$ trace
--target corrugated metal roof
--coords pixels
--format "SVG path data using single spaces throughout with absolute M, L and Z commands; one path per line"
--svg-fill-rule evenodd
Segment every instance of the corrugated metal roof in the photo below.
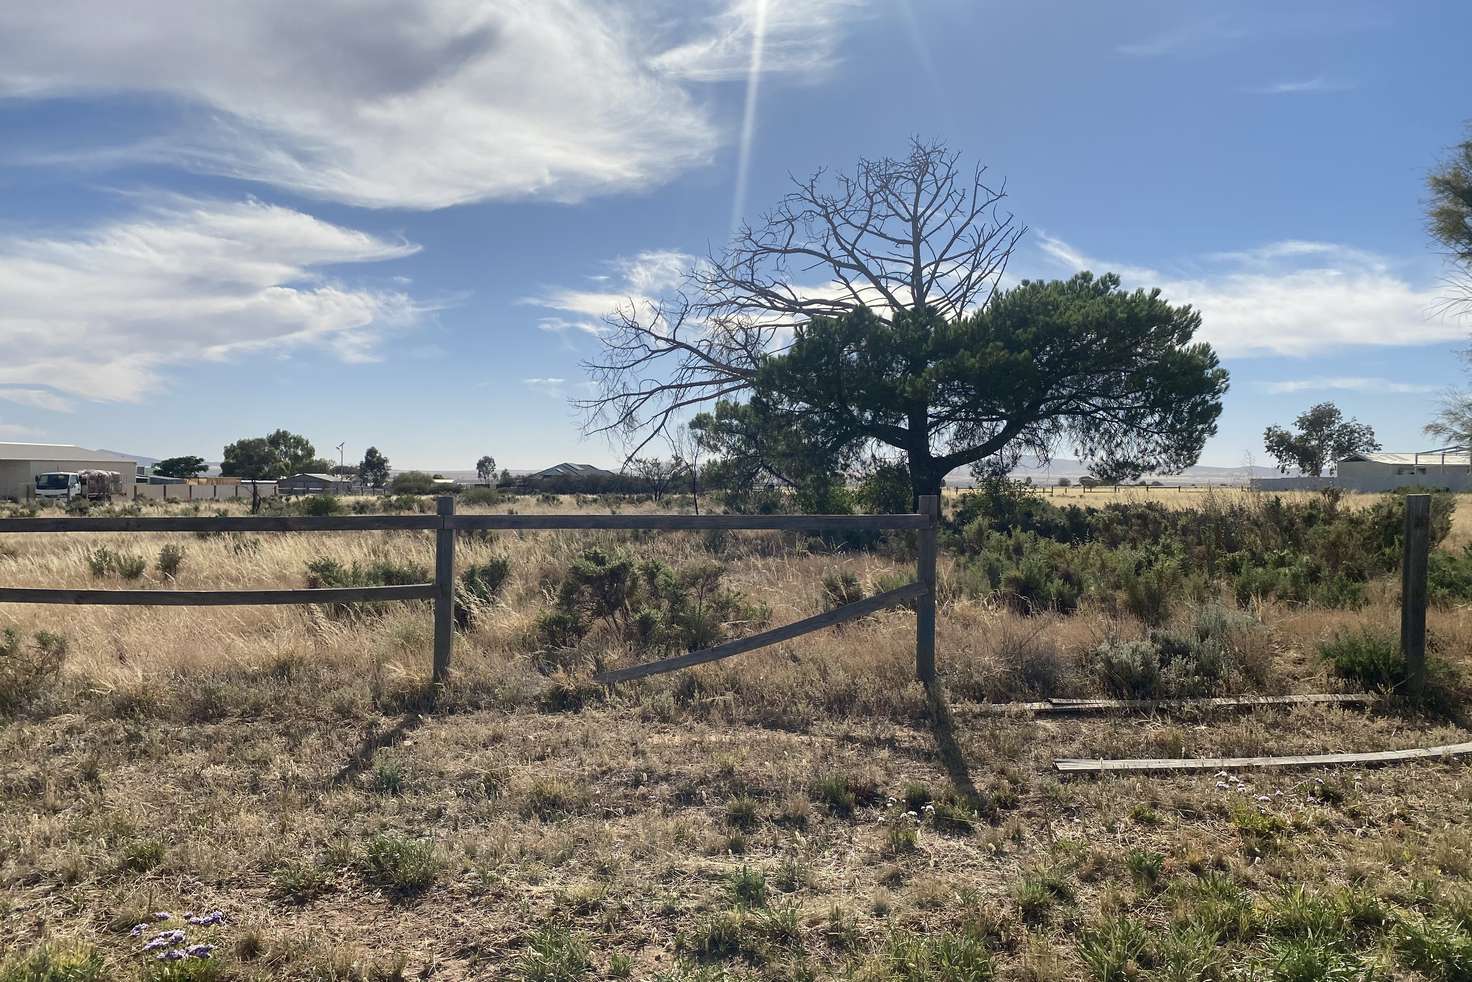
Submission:
M 0 442 L 0 460 L 25 460 L 96 461 L 109 460 L 135 462 L 134 458 L 128 457 L 108 451 L 92 450 L 75 445 L 38 443 Z
M 533 478 L 546 477 L 573 477 L 603 475 L 616 476 L 610 471 L 588 464 L 576 464 L 565 462 L 529 475 Z
M 1472 466 L 1472 453 L 1464 451 L 1405 453 L 1377 452 L 1353 454 L 1345 458 L 1340 462 L 1370 462 L 1389 465 L 1408 465 L 1421 466 L 1434 465 L 1459 466 L 1463 467 Z
M 318 473 L 297 473 L 286 480 L 302 478 L 312 478 L 331 483 L 350 483 L 351 477 L 346 475 L 340 476 Z

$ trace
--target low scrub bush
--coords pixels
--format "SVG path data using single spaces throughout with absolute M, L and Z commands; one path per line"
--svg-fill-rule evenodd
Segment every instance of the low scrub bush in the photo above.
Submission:
M 460 494 L 458 498 L 458 503 L 464 505 L 492 506 L 502 504 L 507 497 L 494 488 L 477 487 L 468 489 Z
M 29 708 L 47 694 L 58 682 L 67 653 L 67 642 L 64 636 L 47 631 L 37 632 L 29 642 L 16 629 L 6 628 L 0 635 L 0 715 L 11 715 Z
M 176 579 L 182 567 L 185 556 L 184 548 L 176 544 L 167 544 L 160 548 L 156 563 L 156 568 L 159 573 L 170 580 Z
M 1394 639 L 1363 630 L 1338 634 L 1320 645 L 1319 652 L 1334 675 L 1368 690 L 1377 691 L 1393 690 L 1403 685 L 1406 679 L 1405 662 Z
M 883 949 L 881 960 L 886 973 L 883 978 L 903 982 L 988 982 L 996 976 L 995 965 L 985 937 L 970 931 L 936 931 L 916 932 L 897 928 L 888 938 Z
M 105 982 L 116 977 L 100 953 L 91 947 L 46 944 L 26 952 L 18 952 L 7 956 L 0 963 L 0 982 Z
M 525 952 L 519 961 L 517 977 L 524 982 L 568 982 L 591 977 L 593 968 L 589 945 L 585 939 L 565 925 L 549 924 L 539 929 L 532 937 Z
M 346 510 L 338 497 L 331 494 L 318 494 L 307 497 L 303 506 L 303 511 L 306 515 L 321 517 L 337 515 L 342 513 Z
M 865 593 L 856 574 L 848 570 L 826 573 L 821 584 L 825 609 L 832 610 L 863 600 Z
M 331 557 L 320 557 L 307 563 L 306 586 L 311 589 L 374 586 L 409 585 L 429 581 L 430 575 L 426 569 L 415 564 L 398 562 L 390 559 L 376 559 L 365 564 L 354 563 L 346 565 Z M 382 613 L 389 605 L 381 603 L 330 603 L 321 605 L 330 616 L 343 617 L 359 614 Z
M 422 892 L 432 885 L 439 875 L 442 865 L 432 841 L 411 838 L 395 833 L 379 833 L 368 841 L 361 864 L 363 875 L 370 882 L 384 889 L 405 893 Z
M 535 628 L 539 643 L 547 649 L 574 648 L 597 628 L 638 651 L 695 650 L 723 641 L 733 626 L 765 624 L 770 612 L 722 586 L 723 565 L 713 562 L 698 562 L 675 568 L 657 559 L 638 560 L 626 553 L 589 548 L 567 568 L 558 587 L 556 605 L 539 617 Z
M 503 556 L 496 556 L 483 563 L 471 566 L 460 575 L 456 593 L 456 608 L 455 613 L 457 625 L 463 629 L 471 625 L 477 613 L 491 604 L 500 594 L 510 577 L 510 560 Z

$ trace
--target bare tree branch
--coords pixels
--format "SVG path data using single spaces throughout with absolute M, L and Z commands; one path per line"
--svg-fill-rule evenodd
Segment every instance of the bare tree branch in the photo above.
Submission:
M 854 174 L 832 177 L 822 170 L 804 180 L 793 179 L 794 187 L 756 227 L 742 225 L 723 254 L 707 258 L 688 271 L 683 288 L 673 296 L 643 303 L 632 300 L 605 317 L 601 357 L 584 364 L 598 394 L 575 403 L 585 416 L 585 432 L 623 438 L 631 456 L 667 427 L 673 413 L 748 389 L 764 357 L 783 350 L 804 324 L 816 317 L 838 317 L 865 306 L 883 319 L 928 306 L 949 320 L 989 303 L 1015 246 L 1026 230 L 1000 208 L 1006 185 L 989 186 L 981 166 L 968 175 L 959 167 L 959 155 L 938 144 L 913 140 L 907 157 L 860 161 Z

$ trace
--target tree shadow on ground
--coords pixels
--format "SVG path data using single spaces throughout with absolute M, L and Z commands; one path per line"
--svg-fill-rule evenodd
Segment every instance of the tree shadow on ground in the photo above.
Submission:
M 417 693 L 417 697 L 400 701 L 401 717 L 386 729 L 381 729 L 376 723 L 369 728 L 363 738 L 331 780 L 333 786 L 350 782 L 372 767 L 375 755 L 379 750 L 399 744 L 411 733 L 429 719 L 429 712 L 437 705 L 439 687 L 432 684 Z

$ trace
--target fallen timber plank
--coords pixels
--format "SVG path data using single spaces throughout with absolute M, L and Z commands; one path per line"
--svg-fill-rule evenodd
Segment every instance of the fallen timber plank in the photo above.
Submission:
M 697 651 L 657 661 L 602 673 L 594 677 L 594 681 L 604 684 L 611 684 L 668 672 L 729 657 L 841 623 L 916 599 L 926 594 L 927 588 L 918 582 L 899 588 L 764 632 Z
M 1057 758 L 1053 763 L 1059 772 L 1147 772 L 1158 771 L 1181 772 L 1239 769 L 1293 768 L 1344 765 L 1376 765 L 1411 761 L 1444 759 L 1472 754 L 1472 741 L 1432 747 L 1364 753 L 1339 753 L 1269 757 L 1171 759 L 1091 759 Z
M 209 606 L 350 603 L 433 599 L 436 587 L 430 583 L 405 585 L 306 589 L 226 590 L 220 591 L 0 588 L 0 603 L 159 606 Z
M 1210 709 L 1330 704 L 1353 705 L 1368 705 L 1379 701 L 1379 696 L 1369 693 L 1334 693 L 1275 696 L 1251 696 L 1131 700 L 1109 699 L 1075 699 L 1053 698 L 1046 701 L 988 704 L 981 707 L 982 712 L 989 715 L 1003 715 L 1019 713 L 1050 714 L 1083 714 L 1138 710 Z

